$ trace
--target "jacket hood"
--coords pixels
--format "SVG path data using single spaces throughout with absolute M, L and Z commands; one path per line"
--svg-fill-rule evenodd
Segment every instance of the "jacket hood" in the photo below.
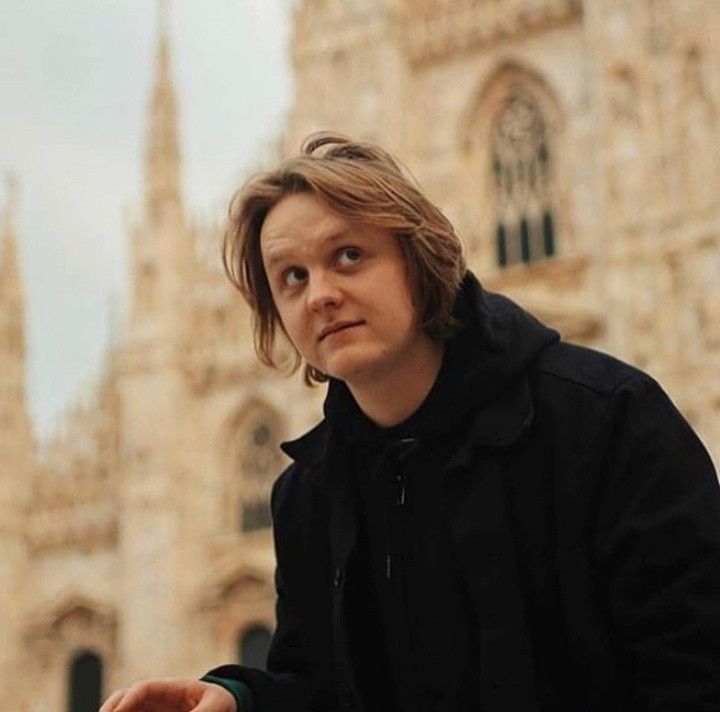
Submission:
M 379 429 L 360 410 L 346 385 L 338 380 L 331 378 L 324 406 L 325 420 L 317 427 L 297 440 L 283 444 L 283 450 L 294 459 L 316 459 L 324 449 L 321 445 L 328 435 L 327 423 L 338 428 L 349 441 L 360 441 L 375 438 L 381 430 L 386 437 L 397 439 L 410 437 L 431 440 L 440 438 L 453 431 L 470 414 L 477 416 L 476 438 L 488 444 L 499 444 L 510 439 L 524 427 L 532 416 L 527 387 L 523 388 L 528 368 L 542 350 L 559 340 L 559 334 L 546 326 L 508 298 L 484 290 L 475 276 L 469 270 L 463 279 L 453 310 L 458 326 L 454 334 L 447 340 L 442 368 L 432 389 L 417 411 L 405 422 L 392 428 Z
M 558 332 L 546 326 L 520 306 L 504 296 L 484 290 L 474 274 L 468 271 L 462 283 L 453 313 L 461 323 L 460 329 L 454 337 L 461 349 L 466 349 L 472 354 L 467 377 L 480 392 L 480 403 L 484 404 L 493 400 L 511 384 L 527 371 L 529 366 L 546 347 L 560 339 Z

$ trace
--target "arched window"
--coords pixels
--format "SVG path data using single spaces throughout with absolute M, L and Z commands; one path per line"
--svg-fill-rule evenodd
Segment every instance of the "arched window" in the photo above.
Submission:
M 72 659 L 69 672 L 68 699 L 68 712 L 96 712 L 102 703 L 103 691 L 103 666 L 101 658 L 95 653 L 88 651 L 84 651 L 75 655 Z
M 522 262 L 527 263 L 554 255 L 556 250 L 551 184 L 551 159 L 543 116 L 536 102 L 529 96 L 517 90 L 509 96 L 500 108 L 492 128 L 491 139 L 491 159 L 497 209 L 496 224 L 496 254 L 498 265 L 504 266 Z
M 240 507 L 239 518 L 241 530 L 245 532 L 266 528 L 271 526 L 270 497 L 272 484 L 279 473 L 282 465 L 281 454 L 279 444 L 282 439 L 278 420 L 268 408 L 258 404 L 251 407 L 241 422 L 236 451 L 240 477 Z
M 271 632 L 266 628 L 262 626 L 255 626 L 242 632 L 238 639 L 238 657 L 240 664 L 260 669 L 265 669 L 267 664 L 267 656 L 269 648 L 271 636 Z

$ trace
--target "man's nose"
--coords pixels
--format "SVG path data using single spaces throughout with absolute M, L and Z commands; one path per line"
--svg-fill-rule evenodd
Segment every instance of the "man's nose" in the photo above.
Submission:
M 342 292 L 333 276 L 325 272 L 319 272 L 309 275 L 308 289 L 307 294 L 308 306 L 312 311 L 320 312 L 332 308 L 336 308 L 342 303 Z

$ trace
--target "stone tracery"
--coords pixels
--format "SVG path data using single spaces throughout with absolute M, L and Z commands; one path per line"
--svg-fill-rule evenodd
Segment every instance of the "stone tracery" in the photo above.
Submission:
M 550 163 L 550 159 L 544 119 L 536 102 L 521 91 L 515 91 L 507 99 L 496 118 L 491 135 L 491 157 L 495 188 L 497 223 L 496 232 L 498 265 L 503 266 L 519 262 L 528 262 L 551 256 L 555 253 Z
M 280 419 L 269 406 L 257 400 L 246 406 L 237 426 L 233 448 L 235 488 L 237 494 L 232 498 L 237 504 L 236 517 L 243 532 L 270 527 L 270 514 L 269 503 L 272 484 L 281 467 L 281 456 L 278 446 L 282 438 Z

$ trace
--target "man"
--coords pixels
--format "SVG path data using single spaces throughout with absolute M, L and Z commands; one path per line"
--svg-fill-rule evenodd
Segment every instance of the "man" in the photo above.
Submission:
M 269 365 L 278 328 L 294 345 L 308 381 L 329 381 L 323 423 L 282 449 L 295 461 L 275 483 L 272 500 L 277 569 L 277 624 L 265 671 L 231 664 L 214 669 L 200 681 L 173 679 L 139 683 L 110 697 L 101 711 L 166 710 L 218 712 L 482 710 L 486 712 L 661 710 L 720 710 L 720 494 L 707 452 L 658 385 L 647 375 L 608 356 L 569 344 L 508 299 L 486 292 L 465 267 L 459 240 L 441 212 L 408 180 L 390 156 L 376 146 L 322 134 L 308 140 L 301 155 L 250 181 L 234 202 L 224 254 L 226 269 L 254 311 L 257 354 Z

